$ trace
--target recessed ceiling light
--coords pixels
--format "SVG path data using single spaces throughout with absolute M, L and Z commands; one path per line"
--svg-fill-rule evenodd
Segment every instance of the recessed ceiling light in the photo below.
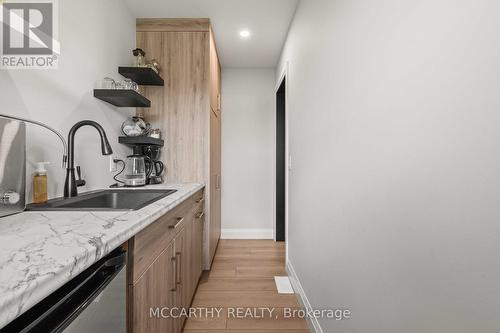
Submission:
M 241 36 L 239 37 L 245 38 L 249 38 L 251 35 L 250 31 L 248 30 L 241 30 L 239 34 Z

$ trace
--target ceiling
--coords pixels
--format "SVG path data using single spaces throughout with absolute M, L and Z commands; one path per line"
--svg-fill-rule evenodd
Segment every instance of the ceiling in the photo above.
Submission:
M 292 19 L 299 0 L 125 0 L 134 17 L 165 18 L 177 17 L 182 18 L 210 18 L 212 23 L 220 59 L 222 67 L 275 67 L 277 63 Z M 250 38 L 244 40 L 239 36 L 239 32 L 245 28 L 251 32 Z

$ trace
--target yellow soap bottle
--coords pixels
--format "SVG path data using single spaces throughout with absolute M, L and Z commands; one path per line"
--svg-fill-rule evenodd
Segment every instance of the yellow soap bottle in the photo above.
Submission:
M 51 163 L 47 162 L 38 162 L 33 177 L 33 203 L 37 204 L 40 203 L 44 203 L 48 201 L 47 178 L 47 171 L 44 166 Z

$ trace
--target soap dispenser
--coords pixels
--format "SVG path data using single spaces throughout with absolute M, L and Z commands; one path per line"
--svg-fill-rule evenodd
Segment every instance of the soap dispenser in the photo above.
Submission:
M 35 171 L 33 177 L 33 203 L 37 204 L 44 203 L 48 201 L 47 178 L 47 171 L 44 165 L 51 164 L 48 162 L 37 162 Z

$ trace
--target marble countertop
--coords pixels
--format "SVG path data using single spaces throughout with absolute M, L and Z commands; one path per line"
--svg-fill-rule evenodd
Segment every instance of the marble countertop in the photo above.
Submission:
M 176 189 L 176 192 L 137 211 L 73 211 L 39 211 L 25 212 L 0 218 L 0 328 L 4 326 L 87 268 L 193 194 L 205 186 L 201 184 L 162 184 L 145 188 L 163 189 Z

